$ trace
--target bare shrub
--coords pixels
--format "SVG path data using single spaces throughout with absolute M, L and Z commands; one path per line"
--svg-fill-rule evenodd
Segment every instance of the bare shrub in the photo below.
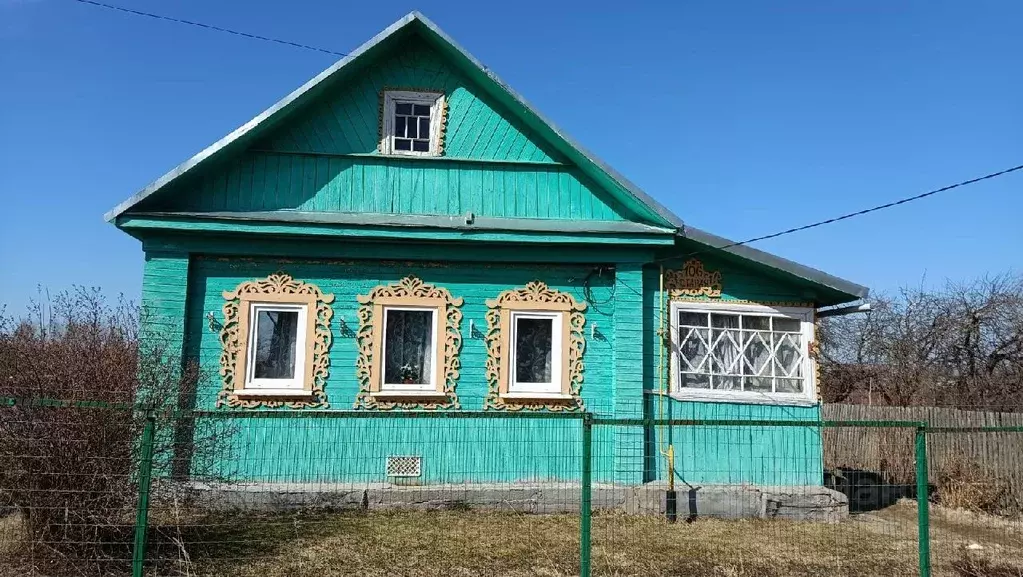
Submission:
M 952 508 L 999 515 L 1010 514 L 1019 510 L 1013 500 L 1009 483 L 1000 479 L 997 475 L 969 459 L 961 451 L 950 455 L 943 459 L 935 481 L 936 499 L 941 505 Z
M 78 288 L 32 305 L 29 317 L 16 321 L 9 317 L 0 321 L 0 396 L 34 399 L 55 399 L 98 402 L 95 408 L 48 406 L 30 402 L 0 408 L 0 500 L 17 509 L 25 525 L 26 541 L 21 548 L 22 559 L 46 574 L 61 574 L 73 567 L 76 573 L 117 571 L 129 561 L 138 487 L 139 436 L 149 413 L 158 421 L 154 461 L 169 466 L 184 448 L 194 453 L 194 444 L 213 440 L 178 435 L 171 409 L 186 404 L 202 377 L 193 366 L 183 367 L 180 357 L 170 354 L 157 334 L 141 338 L 139 309 L 121 299 L 111 306 L 97 289 Z

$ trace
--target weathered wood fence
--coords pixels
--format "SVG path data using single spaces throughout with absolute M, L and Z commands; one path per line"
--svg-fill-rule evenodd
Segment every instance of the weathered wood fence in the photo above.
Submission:
M 929 476 L 937 490 L 938 498 L 952 504 L 969 508 L 1023 512 L 1023 432 L 992 432 L 985 433 L 948 431 L 929 433 L 927 437 Z M 888 482 L 911 484 L 915 477 L 913 429 L 861 428 L 829 429 L 823 431 L 825 466 L 830 469 L 840 468 L 877 472 Z M 1023 427 L 1023 413 L 1005 413 L 933 407 L 886 407 L 836 404 L 824 406 L 823 417 L 828 420 L 921 421 L 932 427 Z

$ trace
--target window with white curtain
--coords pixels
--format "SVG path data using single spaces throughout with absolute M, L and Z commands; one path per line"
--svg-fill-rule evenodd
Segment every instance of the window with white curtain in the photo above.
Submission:
M 780 308 L 756 305 L 674 302 L 671 308 L 672 375 L 673 379 L 672 394 L 681 398 L 746 402 L 788 402 L 805 403 L 815 401 L 812 360 L 809 355 L 809 344 L 813 337 L 813 310 L 808 308 Z
M 428 391 L 436 389 L 434 364 L 437 350 L 437 312 L 436 308 L 386 306 L 384 310 L 384 332 L 382 340 L 383 352 L 383 365 L 381 391 Z
M 562 338 L 563 312 L 525 312 L 513 311 L 511 315 L 511 334 L 510 367 L 512 372 L 508 385 L 508 393 L 543 393 L 556 394 L 562 392 Z
M 303 305 L 275 303 L 250 303 L 247 343 L 247 357 L 244 390 L 286 391 L 303 389 L 303 381 L 306 358 L 307 306 Z

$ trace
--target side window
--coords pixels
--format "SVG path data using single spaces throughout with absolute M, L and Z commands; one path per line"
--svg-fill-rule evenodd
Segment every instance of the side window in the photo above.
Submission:
M 384 91 L 383 96 L 380 151 L 384 154 L 421 156 L 439 156 L 443 149 L 443 135 L 445 108 L 445 99 L 443 93 L 403 91 Z
M 811 309 L 718 303 L 700 303 L 676 302 L 672 305 L 672 351 L 673 395 L 687 399 L 774 403 L 815 401 L 813 361 L 809 353 L 809 344 L 813 337 L 813 313 Z
M 223 386 L 217 401 L 218 406 L 250 408 L 259 407 L 326 408 L 328 404 L 324 389 L 329 371 L 329 351 L 332 341 L 330 326 L 333 312 L 330 306 L 334 299 L 333 295 L 323 293 L 314 285 L 298 281 L 282 272 L 263 279 L 243 282 L 232 291 L 225 291 L 224 319 L 221 335 L 223 350 L 221 357 L 221 371 Z
M 392 285 L 377 286 L 366 295 L 358 295 L 360 324 L 357 334 L 359 353 L 356 363 L 360 390 L 353 406 L 358 409 L 452 409 L 460 407 L 456 391 L 460 365 L 458 356 L 461 345 L 460 323 L 462 299 L 453 297 L 447 289 L 426 283 L 414 276 L 409 276 Z
M 571 294 L 552 289 L 542 282 L 534 281 L 522 288 L 505 291 L 495 299 L 487 301 L 487 362 L 488 394 L 483 405 L 485 409 L 519 410 L 523 409 L 582 410 L 584 406 L 581 396 L 583 365 L 582 357 L 585 349 L 584 329 L 586 304 L 575 299 Z

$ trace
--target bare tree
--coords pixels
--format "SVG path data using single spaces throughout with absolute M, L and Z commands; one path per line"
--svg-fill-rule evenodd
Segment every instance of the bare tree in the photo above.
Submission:
M 887 405 L 917 405 L 926 404 L 1003 409 L 1023 409 L 1023 275 L 1006 274 L 965 283 L 948 283 L 939 291 L 922 288 L 904 289 L 894 296 L 882 295 L 872 300 L 873 310 L 870 314 L 824 319 L 820 328 L 822 388 L 824 400 L 828 402 L 868 402 Z

